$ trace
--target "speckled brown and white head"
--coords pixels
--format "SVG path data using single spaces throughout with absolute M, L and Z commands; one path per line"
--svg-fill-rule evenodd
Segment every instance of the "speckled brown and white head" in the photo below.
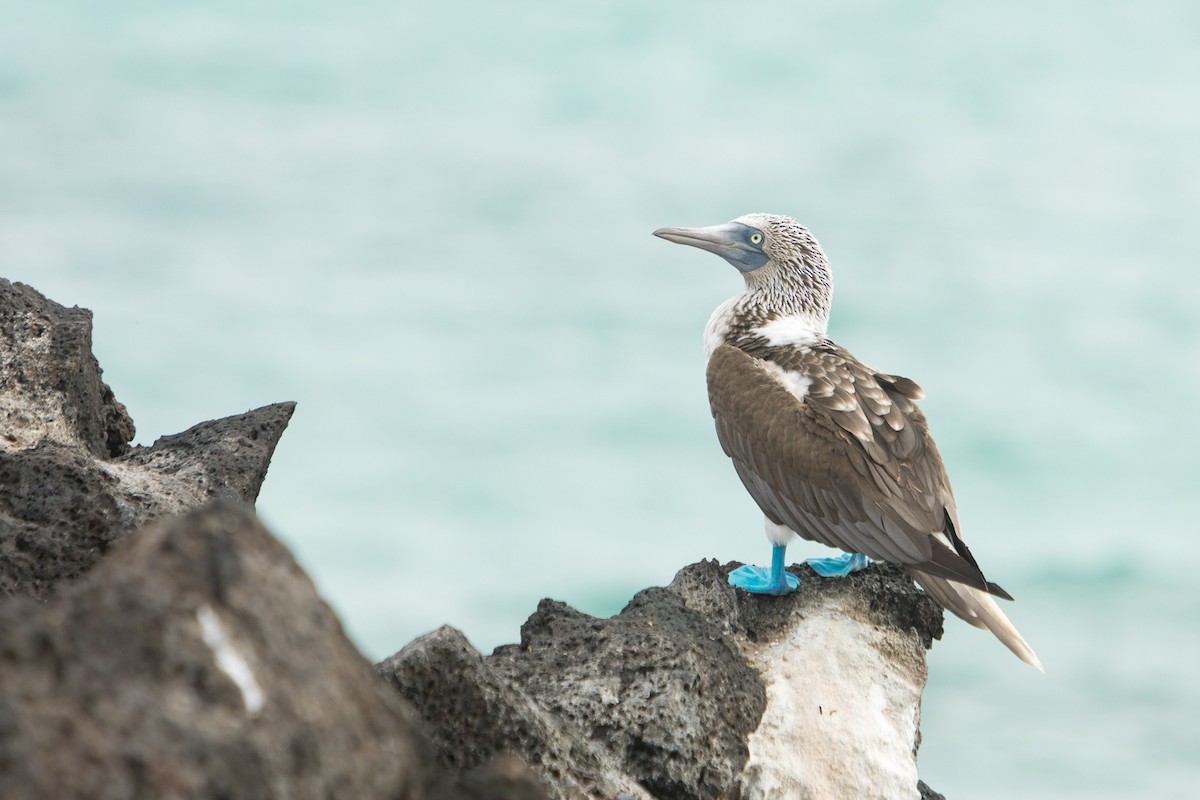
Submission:
M 745 279 L 746 291 L 718 307 L 706 331 L 706 349 L 709 353 L 719 341 L 746 334 L 751 331 L 781 343 L 801 344 L 824 337 L 827 330 L 832 296 L 832 280 L 828 260 L 814 236 L 794 219 L 780 215 L 756 213 L 742 216 L 726 224 L 702 228 L 661 228 L 653 234 L 672 242 L 693 246 L 719 255 L 740 271 Z

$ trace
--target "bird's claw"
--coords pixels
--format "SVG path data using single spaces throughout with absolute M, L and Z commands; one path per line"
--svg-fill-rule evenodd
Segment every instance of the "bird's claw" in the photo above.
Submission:
M 866 556 L 861 554 L 844 554 L 839 556 L 807 559 L 803 562 L 808 565 L 819 575 L 826 577 L 845 577 L 858 570 L 865 568 L 870 562 Z
M 784 570 L 781 575 L 772 577 L 772 572 L 769 568 L 746 565 L 731 572 L 727 578 L 730 585 L 755 594 L 785 595 L 797 590 L 800 584 L 799 579 Z

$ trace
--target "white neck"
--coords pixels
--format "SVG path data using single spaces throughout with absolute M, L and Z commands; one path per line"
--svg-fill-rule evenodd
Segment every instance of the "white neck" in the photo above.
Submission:
M 827 321 L 802 313 L 777 317 L 754 329 L 755 333 L 765 339 L 770 346 L 809 346 L 825 337 L 827 329 Z
M 707 323 L 704 334 L 705 357 L 706 361 L 719 346 L 729 340 L 730 336 L 750 335 L 764 338 L 769 345 L 807 347 L 824 338 L 827 332 L 828 318 L 797 308 L 780 311 L 762 302 L 763 296 L 751 291 L 728 299 L 715 309 Z M 734 330 L 736 324 L 741 330 Z

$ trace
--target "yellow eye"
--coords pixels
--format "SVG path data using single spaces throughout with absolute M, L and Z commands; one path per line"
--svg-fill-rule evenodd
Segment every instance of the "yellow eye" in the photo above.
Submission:
M 750 240 L 753 244 L 760 244 L 763 240 L 763 234 L 756 232 L 751 235 Z

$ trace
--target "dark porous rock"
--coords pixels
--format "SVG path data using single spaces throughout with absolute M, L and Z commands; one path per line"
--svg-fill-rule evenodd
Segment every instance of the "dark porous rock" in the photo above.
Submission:
M 262 407 L 238 415 L 201 423 L 181 433 L 160 437 L 149 447 L 137 447 L 120 459 L 118 463 L 133 468 L 143 468 L 159 476 L 172 476 L 175 481 L 164 481 L 164 492 L 184 492 L 180 502 L 190 504 L 223 495 L 252 505 L 256 501 L 276 446 L 295 410 L 295 402 L 285 402 Z
M 945 796 L 933 790 L 921 780 L 918 785 L 920 796 L 920 800 L 945 800 Z
M 134 424 L 100 377 L 101 371 L 91 351 L 91 313 L 81 308 L 67 309 L 47 299 L 28 286 L 0 280 L 0 595 L 44 596 L 60 581 L 75 579 L 93 567 L 115 541 L 147 521 L 193 509 L 219 496 L 254 503 L 276 446 L 294 410 L 294 403 L 281 403 L 196 426 L 183 433 L 160 438 L 153 446 L 130 448 Z
M 656 586 L 637 594 L 620 614 L 609 619 L 595 619 L 554 601 L 543 601 L 522 628 L 520 645 L 500 648 L 489 661 L 541 704 L 620 758 L 625 770 L 654 796 L 661 798 L 716 798 L 725 795 L 747 759 L 747 737 L 755 729 L 765 706 L 764 683 L 721 630 L 702 614 L 688 607 L 677 592 Z
M 448 779 L 433 789 L 429 800 L 549 800 L 541 781 L 517 758 L 508 756 L 499 758 L 495 761 L 470 770 L 455 779 Z
M 792 568 L 803 580 L 800 591 L 782 598 L 747 595 L 728 586 L 727 575 L 736 565 L 705 561 L 684 568 L 670 585 L 641 591 L 615 618 L 595 619 L 556 601 L 544 600 L 522 628 L 521 642 L 482 657 L 454 629 L 444 628 L 416 641 L 377 666 L 425 719 L 440 762 L 454 774 L 507 752 L 535 770 L 554 798 L 652 797 L 657 798 L 906 797 L 934 796 L 916 774 L 920 690 L 925 678 L 924 650 L 941 632 L 941 612 L 898 568 L 876 564 L 845 579 L 822 579 L 806 568 Z
M 620 763 L 542 707 L 491 666 L 456 629 L 447 626 L 419 638 L 377 666 L 377 670 L 419 710 L 435 747 L 440 765 L 452 775 L 464 776 L 502 755 L 515 756 L 540 774 L 555 797 L 648 798 L 622 771 Z
M 431 768 L 432 754 L 409 706 L 381 681 L 345 635 L 337 619 L 283 545 L 270 535 L 247 508 L 222 500 L 201 510 L 150 525 L 127 539 L 82 580 L 60 589 L 45 603 L 14 597 L 0 604 L 0 798 L 424 798 L 440 778 Z M 466 796 L 448 785 L 443 797 Z
M 30 286 L 0 279 L 0 446 L 21 449 L 47 439 L 76 442 L 98 457 L 115 457 L 127 451 L 135 432 L 133 421 L 101 378 L 102 371 L 92 352 L 92 312 L 77 307 L 67 308 L 45 298 Z

